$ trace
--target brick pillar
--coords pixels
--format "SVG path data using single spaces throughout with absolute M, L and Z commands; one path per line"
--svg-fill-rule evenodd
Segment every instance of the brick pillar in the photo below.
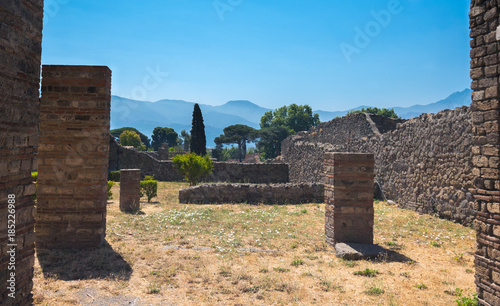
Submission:
M 141 169 L 122 169 L 120 175 L 120 210 L 124 212 L 128 212 L 137 211 L 140 209 L 140 189 Z
M 477 212 L 475 223 L 475 228 L 477 232 L 477 247 L 475 256 L 476 276 L 476 283 L 480 302 L 484 305 L 500 305 L 500 208 L 499 141 L 500 107 L 499 103 L 500 41 L 500 23 L 499 10 L 500 0 L 472 0 L 470 13 L 471 59 L 472 96 L 473 102 L 471 107 L 473 111 L 472 118 L 474 138 L 473 150 L 473 173 L 475 177 L 475 208 Z
M 325 153 L 325 201 L 326 205 L 325 212 L 325 233 L 327 243 L 333 246 L 337 243 L 350 243 L 373 244 L 373 226 L 374 220 L 373 197 L 374 175 L 374 154 L 338 153 Z
M 35 239 L 34 226 L 34 202 L 32 197 L 36 188 L 32 181 L 30 171 L 36 169 L 36 148 L 38 144 L 39 91 L 42 31 L 43 0 L 28 0 L 24 1 L 0 1 L 0 197 L 0 305 L 28 305 L 32 303 L 31 291 L 33 286 L 34 244 Z M 12 248 L 15 252 L 7 253 Z M 15 286 L 9 286 L 12 281 Z
M 105 236 L 107 189 L 107 174 L 109 146 L 110 102 L 111 72 L 108 67 L 86 66 L 42 66 L 42 98 L 40 112 L 40 126 L 38 196 L 36 232 L 37 236 L 36 243 L 38 248 L 84 248 L 100 246 Z

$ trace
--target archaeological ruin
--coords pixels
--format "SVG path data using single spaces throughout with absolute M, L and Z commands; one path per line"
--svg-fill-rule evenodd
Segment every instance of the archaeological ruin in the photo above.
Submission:
M 36 248 L 98 247 L 104 239 L 106 216 L 106 178 L 108 167 L 122 168 L 129 152 L 112 149 L 108 161 L 109 131 L 109 104 L 111 73 L 107 67 L 73 66 L 43 66 L 42 98 L 39 102 L 43 6 L 43 0 L 0 1 L 0 109 L 2 114 L 0 144 L 0 282 L 7 285 L 0 288 L 0 298 L 7 305 L 28 305 L 32 303 L 31 295 L 35 249 L 35 214 L 36 216 Z M 466 224 L 473 222 L 477 232 L 476 267 L 476 283 L 479 300 L 482 305 L 500 305 L 500 220 L 499 125 L 500 20 L 498 0 L 472 0 L 470 10 L 472 106 L 428 114 L 406 121 L 395 121 L 369 115 L 359 114 L 337 119 L 287 139 L 283 145 L 283 158 L 290 166 L 276 166 L 276 176 L 257 179 L 267 168 L 252 170 L 256 174 L 244 179 L 255 183 L 284 182 L 321 182 L 325 153 L 344 152 L 372 153 L 374 157 L 375 179 L 385 198 L 394 200 L 402 206 L 424 213 L 434 214 Z M 30 172 L 39 169 L 38 201 L 36 215 L 33 197 L 35 189 Z M 222 171 L 221 180 L 230 180 L 244 172 L 240 166 Z M 145 165 L 157 166 L 150 161 L 144 161 Z M 15 264 L 15 272 L 9 270 Z

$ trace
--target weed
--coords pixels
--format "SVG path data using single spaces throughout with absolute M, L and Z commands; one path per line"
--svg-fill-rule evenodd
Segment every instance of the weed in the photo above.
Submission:
M 152 283 L 151 283 L 148 285 L 146 293 L 149 294 L 159 294 L 160 292 L 160 288 L 156 283 L 156 282 Z
M 367 268 L 368 269 L 356 271 L 355 270 L 354 275 L 361 276 L 370 277 L 374 277 L 378 274 L 379 274 L 378 270 L 375 270 Z
M 467 273 L 471 274 L 475 272 L 471 269 L 466 269 L 466 271 L 465 269 L 466 273 Z
M 463 290 L 458 288 L 456 288 L 456 289 L 452 291 L 446 290 L 443 292 L 449 295 L 456 296 L 460 296 L 458 297 L 462 296 L 462 294 Z
M 477 294 L 473 294 L 465 297 L 460 294 L 458 299 L 454 301 L 457 303 L 457 306 L 474 306 L 479 305 L 478 303 L 478 299 Z
M 327 292 L 338 289 L 342 291 L 343 291 L 341 286 L 337 286 L 332 284 L 333 283 L 325 279 L 322 279 L 319 284 L 322 290 L 326 292 Z
M 270 271 L 266 268 L 262 268 L 258 271 L 261 273 L 267 273 Z
M 272 269 L 274 270 L 274 271 L 282 273 L 288 272 L 291 270 L 289 269 L 288 269 L 280 267 L 276 267 Z
M 373 286 L 369 288 L 364 292 L 368 295 L 379 295 L 384 293 L 385 291 L 382 289 L 376 286 Z
M 428 289 L 427 285 L 423 284 L 425 283 L 422 283 L 415 285 L 416 288 L 422 290 Z
M 430 244 L 431 246 L 436 247 L 440 247 L 443 246 L 439 243 L 434 241 L 431 241 Z
M 351 260 L 347 260 L 341 259 L 341 264 L 342 264 L 348 267 L 352 267 L 351 268 L 356 266 L 356 263 L 355 262 Z
M 293 266 L 297 266 L 302 265 L 304 264 L 303 260 L 299 259 L 294 260 L 291 264 Z
M 407 278 L 410 278 L 410 276 L 408 272 L 402 272 L 401 271 L 400 276 Z

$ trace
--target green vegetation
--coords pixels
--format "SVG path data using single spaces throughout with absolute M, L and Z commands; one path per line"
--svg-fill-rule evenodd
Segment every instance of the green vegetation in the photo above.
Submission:
M 149 149 L 151 145 L 150 144 L 150 139 L 145 135 L 140 132 L 135 128 L 131 127 L 121 127 L 123 128 L 115 129 L 110 131 L 111 135 L 115 138 L 118 139 L 123 132 L 127 130 L 129 131 L 133 131 L 139 135 L 142 143 L 146 148 L 147 149 Z
M 111 190 L 112 188 L 116 183 L 113 181 L 107 181 L 107 198 L 108 200 L 113 198 L 113 195 Z
M 172 128 L 164 127 L 156 127 L 153 131 L 152 138 L 152 146 L 155 151 L 157 151 L 159 147 L 160 148 L 163 143 L 167 143 L 169 147 L 174 147 L 181 144 L 182 140 L 179 138 L 177 133 Z
M 397 119 L 401 119 L 394 111 L 394 109 L 388 109 L 384 108 L 380 109 L 376 107 L 370 107 L 366 108 L 362 108 L 361 110 L 352 110 L 347 113 L 349 114 L 362 113 L 366 113 L 384 116 L 387 117 Z
M 137 133 L 133 131 L 125 130 L 120 134 L 119 141 L 122 146 L 132 146 L 143 151 L 147 150 L 146 149 L 146 146 L 142 144 L 141 145 L 141 141 L 140 137 Z
M 365 270 L 361 270 L 357 271 L 354 272 L 354 275 L 361 276 L 370 277 L 374 277 L 378 274 L 379 274 L 378 270 L 375 270 L 367 268 Z
M 119 182 L 120 180 L 120 171 L 109 171 L 108 174 L 108 180 L 116 182 Z
M 38 172 L 31 172 L 32 180 L 33 182 L 37 182 L 38 174 Z
M 214 141 L 218 147 L 214 150 L 218 150 L 216 155 L 220 153 L 222 148 L 222 144 L 233 144 L 233 143 L 238 145 L 238 157 L 240 162 L 245 158 L 246 152 L 246 146 L 247 142 L 254 142 L 257 136 L 257 131 L 253 128 L 246 125 L 239 124 L 233 125 L 227 127 L 223 129 L 224 134 L 222 134 L 218 137 L 216 137 Z
M 213 169 L 213 163 L 208 155 L 200 156 L 194 153 L 188 153 L 190 154 L 178 155 L 173 158 L 173 164 L 176 169 L 185 177 L 185 180 L 189 182 L 191 187 L 195 185 L 204 177 L 212 173 Z
M 457 304 L 457 306 L 475 306 L 479 305 L 477 294 L 473 294 L 469 296 L 465 296 L 465 297 L 460 293 L 458 296 L 460 297 L 456 300 L 455 301 Z
M 260 125 L 261 129 L 272 127 L 286 127 L 296 133 L 300 131 L 307 131 L 312 127 L 317 126 L 320 122 L 318 114 L 313 114 L 310 105 L 302 105 L 292 104 L 288 106 L 284 106 L 273 111 L 266 112 L 261 119 Z
M 146 180 L 140 182 L 141 193 L 141 197 L 143 194 L 147 196 L 148 202 L 149 203 L 150 202 L 152 198 L 157 196 L 157 188 L 158 182 L 150 177 L 146 176 Z
M 192 124 L 192 128 L 190 133 L 191 135 L 191 152 L 201 156 L 206 156 L 206 141 L 205 128 L 202 113 L 200 108 L 197 102 L 194 106 Z
M 364 292 L 368 295 L 379 295 L 384 293 L 385 291 L 382 289 L 376 286 L 371 286 L 373 287 L 368 288 L 368 290 Z

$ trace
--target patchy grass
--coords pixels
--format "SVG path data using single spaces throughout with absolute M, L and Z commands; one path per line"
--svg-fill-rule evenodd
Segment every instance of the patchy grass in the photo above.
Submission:
M 178 203 L 178 190 L 188 184 L 158 182 L 158 196 L 149 204 L 144 197 L 141 202 L 141 211 L 136 214 L 124 214 L 119 211 L 119 184 L 112 187 L 113 199 L 108 202 L 106 246 L 96 251 L 37 251 L 33 292 L 36 304 L 46 305 L 63 304 L 123 304 L 138 302 L 143 304 L 214 305 L 270 305 L 274 304 L 359 305 L 455 305 L 457 298 L 472 296 L 475 291 L 473 258 L 475 234 L 472 229 L 427 215 L 421 215 L 379 202 L 375 204 L 374 238 L 376 243 L 390 250 L 389 255 L 375 260 L 346 261 L 336 258 L 332 248 L 325 243 L 324 230 L 325 205 L 319 204 L 289 205 L 183 205 Z M 375 278 L 364 278 L 353 274 L 366 268 L 379 272 Z

